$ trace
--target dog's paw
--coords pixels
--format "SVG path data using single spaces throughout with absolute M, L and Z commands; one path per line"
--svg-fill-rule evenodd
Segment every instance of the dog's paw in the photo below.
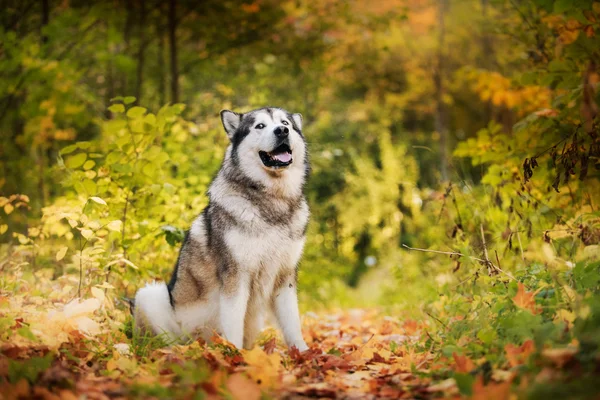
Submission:
M 291 345 L 290 348 L 295 347 L 299 352 L 303 352 L 309 349 L 309 348 L 305 342 L 303 340 L 302 342 L 298 342 Z

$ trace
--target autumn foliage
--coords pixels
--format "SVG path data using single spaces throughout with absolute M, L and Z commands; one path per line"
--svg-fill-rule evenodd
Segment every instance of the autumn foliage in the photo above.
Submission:
M 213 398 L 456 398 L 499 399 L 599 398 L 600 388 L 600 2 L 584 0 L 296 1 L 188 1 L 64 2 L 9 0 L 0 13 L 0 399 Z M 273 326 L 266 328 L 253 350 L 236 350 L 221 337 L 174 346 L 161 337 L 134 336 L 127 298 L 148 281 L 167 280 L 190 222 L 207 204 L 206 190 L 220 163 L 228 141 L 217 115 L 222 108 L 243 111 L 268 104 L 303 113 L 312 169 L 306 192 L 312 215 L 298 277 L 304 336 L 311 350 L 286 349 Z

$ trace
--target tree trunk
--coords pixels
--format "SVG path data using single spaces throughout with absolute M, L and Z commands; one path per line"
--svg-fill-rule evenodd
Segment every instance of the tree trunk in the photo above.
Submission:
M 179 75 L 178 71 L 177 54 L 176 29 L 177 22 L 176 17 L 176 0 L 169 0 L 169 8 L 168 21 L 170 53 L 171 79 L 171 103 L 179 103 L 179 88 L 178 81 Z
M 43 45 L 47 44 L 48 40 L 47 34 L 43 33 L 43 31 L 44 27 L 48 24 L 49 20 L 49 0 L 42 0 L 42 14 L 41 35 L 41 40 Z
M 135 96 L 137 99 L 137 103 L 140 104 L 141 102 L 143 79 L 144 60 L 146 43 L 145 38 L 146 10 L 145 0 L 140 0 L 140 7 L 139 30 L 139 45 L 137 65 L 137 78 L 136 83 Z
M 482 32 L 481 40 L 482 52 L 482 60 L 481 64 L 484 69 L 491 71 L 493 67 L 494 63 L 493 58 L 493 51 L 492 40 L 490 36 L 486 31 L 486 27 L 482 26 L 483 31 Z M 494 114 L 495 112 L 492 101 L 488 100 L 485 106 L 485 111 L 484 120 L 486 123 L 494 118 Z M 482 18 L 483 24 L 487 23 L 488 17 L 488 0 L 481 0 L 481 4 Z
M 45 178 L 45 172 L 46 156 L 49 160 L 50 155 L 49 152 L 49 143 L 43 142 L 39 144 L 37 161 L 38 165 L 38 196 L 40 203 L 40 208 L 44 207 L 46 203 L 46 191 L 47 193 Z M 48 38 L 43 29 L 49 24 L 49 14 L 50 10 L 49 5 L 49 0 L 42 0 L 42 6 L 41 25 L 40 30 L 42 47 L 41 52 L 45 57 L 47 54 L 46 46 L 48 42 Z
M 448 153 L 449 149 L 448 136 L 448 131 L 446 117 L 446 112 L 443 98 L 444 96 L 444 85 L 443 78 L 445 65 L 444 60 L 445 30 L 445 22 L 444 15 L 447 9 L 449 0 L 438 0 L 438 37 L 437 60 L 436 69 L 434 73 L 434 81 L 436 98 L 435 129 L 440 136 L 440 168 L 441 178 L 444 182 L 448 180 Z
M 134 9 L 133 0 L 126 0 L 125 4 L 126 12 L 126 16 L 124 29 L 123 33 L 124 45 L 123 54 L 128 55 L 130 48 L 131 28 L 133 24 L 134 18 Z M 119 80 L 120 82 L 120 91 L 119 95 L 129 95 L 128 90 L 128 78 L 127 73 L 123 73 Z
M 164 61 L 164 36 L 161 30 L 160 21 L 160 17 L 157 22 L 158 48 L 158 57 L 157 61 L 158 71 L 158 82 L 159 106 L 163 106 L 166 102 L 165 68 Z
M 111 56 L 107 58 L 106 69 L 106 78 L 105 103 L 105 107 L 110 106 L 110 100 L 115 97 L 115 90 L 112 61 L 113 57 Z M 111 118 L 111 112 L 107 108 L 105 108 L 104 112 L 107 119 Z M 106 32 L 108 36 L 109 27 L 107 22 L 106 27 Z M 112 53 L 111 47 L 109 44 L 108 49 L 109 53 Z M 108 37 L 106 42 L 108 44 Z

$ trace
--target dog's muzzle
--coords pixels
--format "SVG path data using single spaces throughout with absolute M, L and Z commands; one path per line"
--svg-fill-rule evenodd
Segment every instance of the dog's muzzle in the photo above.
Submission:
M 286 128 L 284 129 L 288 132 L 283 133 L 283 131 L 279 135 L 275 131 L 276 136 L 281 139 L 275 149 L 269 152 L 263 151 L 259 151 L 259 155 L 263 163 L 266 167 L 273 168 L 284 168 L 290 165 L 293 160 L 292 155 L 292 151 L 289 144 L 288 136 L 289 130 Z M 276 128 L 276 130 L 280 128 Z

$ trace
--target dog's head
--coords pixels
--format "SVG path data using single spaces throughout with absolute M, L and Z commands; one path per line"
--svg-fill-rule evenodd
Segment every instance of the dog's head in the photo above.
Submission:
M 283 109 L 267 107 L 251 111 L 243 114 L 225 110 L 221 111 L 221 119 L 226 132 L 231 141 L 231 146 L 228 152 L 232 162 L 251 178 L 266 185 L 274 179 L 295 180 L 301 185 L 307 170 L 307 161 L 306 146 L 302 132 L 302 118 L 300 114 L 292 114 Z

